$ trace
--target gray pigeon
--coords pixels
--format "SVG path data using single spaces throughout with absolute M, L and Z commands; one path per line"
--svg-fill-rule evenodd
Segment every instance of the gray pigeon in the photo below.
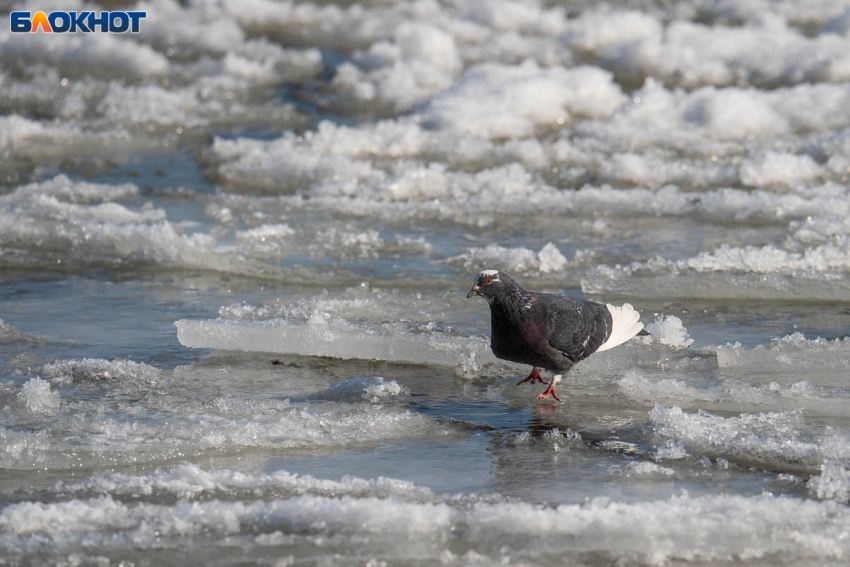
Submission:
M 541 378 L 540 368 L 565 374 L 573 365 L 594 353 L 615 347 L 640 334 L 647 334 L 639 320 L 640 314 L 629 304 L 617 307 L 610 304 L 604 305 L 587 300 L 560 295 L 525 291 L 508 275 L 496 270 L 484 270 L 478 274 L 467 298 L 477 295 L 484 297 L 491 307 L 491 349 L 498 358 L 533 366 L 533 371 L 519 384 L 528 382 L 548 384 L 546 391 L 538 395 L 537 399 L 546 399 L 551 395 L 560 402 L 554 388 L 562 377 L 558 373 L 549 384 Z

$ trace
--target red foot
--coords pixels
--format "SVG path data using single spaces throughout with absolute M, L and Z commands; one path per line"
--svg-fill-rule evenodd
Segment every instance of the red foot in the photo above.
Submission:
M 532 384 L 538 382 L 543 384 L 547 384 L 549 383 L 542 379 L 540 371 L 541 370 L 534 366 L 532 372 L 524 379 L 517 383 L 517 385 L 530 382 Z
M 551 394 L 555 400 L 560 401 L 560 399 L 555 391 L 555 385 L 554 380 L 544 392 L 536 396 L 537 399 L 547 399 Z

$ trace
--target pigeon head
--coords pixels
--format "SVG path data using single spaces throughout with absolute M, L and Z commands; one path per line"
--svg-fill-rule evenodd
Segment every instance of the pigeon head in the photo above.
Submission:
M 474 284 L 472 288 L 467 295 L 467 299 L 478 294 L 483 297 L 490 303 L 509 295 L 513 294 L 518 288 L 516 282 L 509 276 L 497 270 L 483 270 L 475 277 Z

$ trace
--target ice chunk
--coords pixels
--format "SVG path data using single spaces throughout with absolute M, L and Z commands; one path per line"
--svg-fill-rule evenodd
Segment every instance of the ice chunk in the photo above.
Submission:
M 451 88 L 430 100 L 422 112 L 424 121 L 438 128 L 473 134 L 483 139 L 521 138 L 530 136 L 538 126 L 549 125 L 579 117 L 602 118 L 609 116 L 626 98 L 609 73 L 593 67 L 566 69 L 559 67 L 543 69 L 531 60 L 519 66 L 485 64 L 469 69 L 461 81 Z
M 646 325 L 646 328 L 650 333 L 653 342 L 670 346 L 674 348 L 688 348 L 694 341 L 690 337 L 680 318 L 673 315 L 660 315 L 655 321 Z
M 98 553 L 132 546 L 140 552 L 178 549 L 191 554 L 208 545 L 210 534 L 229 537 L 228 544 L 252 550 L 257 546 L 296 543 L 320 557 L 379 557 L 401 562 L 414 556 L 431 557 L 438 553 L 492 562 L 502 557 L 506 545 L 512 547 L 512 561 L 579 561 L 582 556 L 600 553 L 649 566 L 694 559 L 724 563 L 730 558 L 781 557 L 798 562 L 840 561 L 850 549 L 843 535 L 850 520 L 846 507 L 838 503 L 764 494 L 759 496 L 713 495 L 694 497 L 684 494 L 666 499 L 624 503 L 607 498 L 594 498 L 582 504 L 547 506 L 507 500 L 494 496 L 461 495 L 442 499 L 407 483 L 387 479 L 327 481 L 287 473 L 249 474 L 227 471 L 207 472 L 189 464 L 172 471 L 134 477 L 116 473 L 91 477 L 72 487 L 108 494 L 99 497 L 47 502 L 16 502 L 0 510 L 0 526 L 10 537 L 0 541 L 0 551 L 17 554 L 24 545 L 28 553 L 48 553 L 61 541 L 64 555 L 76 550 Z M 230 498 L 135 505 L 122 503 L 118 495 L 164 493 L 190 497 L 242 489 L 250 481 L 272 498 L 236 500 Z M 632 475 L 650 469 L 638 463 Z M 369 548 L 359 554 L 366 540 Z
M 190 392 L 187 398 L 180 397 L 178 388 L 166 397 L 160 392 L 146 392 L 142 395 L 124 396 L 120 390 L 107 401 L 100 399 L 77 401 L 70 407 L 61 406 L 51 418 L 51 427 L 35 431 L 0 426 L 0 467 L 13 470 L 58 469 L 95 466 L 99 463 L 160 463 L 223 452 L 273 448 L 278 451 L 354 446 L 365 443 L 445 433 L 445 429 L 426 416 L 391 403 L 350 403 L 316 400 L 295 404 L 288 400 L 272 399 L 259 401 L 226 395 L 213 398 L 201 398 Z M 386 396 L 392 385 L 376 388 L 371 397 Z
M 802 416 L 800 412 L 774 412 L 755 414 L 744 413 L 737 417 L 722 418 L 701 410 L 696 413 L 685 413 L 679 406 L 667 407 L 657 403 L 650 413 L 650 420 L 659 435 L 683 443 L 691 455 L 696 452 L 713 456 L 718 456 L 747 465 L 753 465 L 787 471 L 811 472 L 818 469 L 825 459 L 850 459 L 850 442 L 846 438 L 830 437 L 819 439 L 807 439 L 801 431 Z
M 19 392 L 18 397 L 25 403 L 27 408 L 32 412 L 46 414 L 54 414 L 59 410 L 60 404 L 60 397 L 58 392 L 51 390 L 50 383 L 37 377 L 31 379 L 24 384 Z
M 777 381 L 754 385 L 736 378 L 732 378 L 704 383 L 682 374 L 671 377 L 658 377 L 640 370 L 630 369 L 616 385 L 618 390 L 632 401 L 649 406 L 659 403 L 674 405 L 683 409 L 735 412 L 745 412 L 754 409 L 777 411 L 804 410 L 807 415 L 842 417 L 848 415 L 848 394 L 838 387 L 815 386 L 811 381 L 800 380 L 799 373 L 781 381 L 791 383 L 785 386 Z M 765 379 L 778 378 L 771 366 L 766 366 L 760 377 L 738 372 L 756 383 L 761 376 L 767 375 Z
M 774 245 L 737 247 L 725 245 L 711 252 L 702 252 L 694 257 L 673 261 L 658 257 L 648 261 L 614 266 L 601 265 L 591 269 L 582 281 L 582 289 L 587 293 L 617 292 L 626 295 L 668 296 L 679 297 L 798 298 L 828 300 L 850 297 L 850 284 L 846 273 L 850 271 L 850 252 L 845 242 L 847 235 L 843 235 L 834 241 L 798 251 L 781 248 Z M 794 248 L 798 247 L 792 239 L 788 244 Z
M 482 337 L 465 337 L 438 332 L 424 333 L 411 333 L 388 327 L 385 331 L 365 328 L 342 319 L 332 319 L 326 315 L 317 314 L 303 323 L 276 319 L 252 322 L 229 320 L 212 320 L 204 321 L 182 320 L 176 322 L 178 339 L 186 347 L 285 353 L 340 358 L 371 359 L 454 367 L 462 356 L 474 352 L 481 363 L 493 363 L 497 361 L 490 351 L 489 340 Z
M 675 470 L 647 461 L 629 463 L 626 468 L 627 475 L 638 475 L 642 476 L 646 475 L 661 476 L 670 476 L 675 474 Z
M 569 21 L 563 38 L 570 46 L 615 72 L 620 79 L 637 82 L 646 77 L 653 77 L 671 85 L 692 88 L 708 84 L 722 86 L 737 84 L 771 87 L 802 82 L 843 81 L 847 75 L 846 42 L 836 36 L 822 35 L 809 38 L 777 17 L 766 16 L 764 8 L 752 25 L 711 25 L 675 19 L 663 27 L 659 18 L 646 13 L 604 10 L 584 10 L 580 16 Z
M 410 392 L 407 387 L 393 380 L 386 380 L 381 377 L 364 378 L 360 376 L 344 380 L 332 385 L 327 391 L 317 394 L 320 398 L 350 403 L 361 402 L 376 404 L 402 404 L 410 401 Z
M 740 175 L 742 183 L 749 186 L 760 187 L 776 185 L 791 187 L 810 182 L 823 175 L 824 171 L 810 156 L 776 152 L 771 151 L 756 159 L 749 160 L 742 165 Z
M 309 494 L 334 498 L 349 496 L 360 498 L 397 498 L 407 501 L 433 501 L 438 498 L 427 488 L 418 486 L 410 482 L 391 478 L 364 479 L 347 475 L 338 481 L 319 479 L 309 475 L 300 475 L 281 470 L 268 474 L 259 473 L 255 474 L 224 469 L 218 470 L 206 470 L 194 463 L 185 463 L 169 471 L 158 469 L 153 474 L 134 476 L 123 473 L 109 472 L 97 474 L 77 483 L 59 482 L 54 489 L 57 493 L 80 493 L 107 494 L 118 496 L 169 494 L 182 498 L 196 498 L 203 494 L 211 496 L 230 494 L 234 492 L 242 493 L 253 498 L 262 493 L 268 496 L 289 497 Z
M 820 474 L 812 477 L 807 484 L 812 493 L 818 498 L 823 499 L 835 500 L 846 503 L 850 500 L 850 472 L 846 462 L 838 462 L 826 461 L 821 466 Z
M 159 369 L 147 364 L 124 359 L 112 360 L 86 358 L 88 359 L 54 361 L 45 365 L 40 368 L 40 372 L 45 376 L 54 378 L 54 383 L 66 386 L 87 382 L 114 381 L 144 387 L 159 386 L 163 385 L 163 378 Z
M 111 78 L 124 77 L 128 78 L 163 75 L 167 73 L 170 67 L 167 58 L 150 47 L 133 41 L 122 40 L 118 34 L 95 33 L 91 34 L 70 34 L 54 35 L 39 33 L 32 34 L 18 34 L 9 41 L 0 41 L 0 56 L 8 60 L 16 60 L 30 64 L 49 64 L 63 68 L 63 73 L 71 73 L 75 76 L 98 75 Z
M 554 272 L 561 272 L 572 263 L 567 259 L 553 243 L 549 242 L 537 253 L 525 247 L 515 248 L 507 248 L 494 244 L 490 244 L 483 248 L 472 248 L 461 254 L 450 258 L 445 261 L 460 266 L 467 270 L 476 270 L 484 266 L 497 266 L 504 271 L 514 273 L 539 273 L 546 274 Z
M 384 42 L 374 43 L 368 50 L 355 52 L 352 58 L 353 63 L 344 63 L 338 67 L 330 85 L 361 102 L 377 102 L 391 105 L 397 110 L 409 110 L 415 105 L 426 100 L 430 96 L 451 86 L 453 79 L 463 66 L 453 37 L 435 26 L 425 23 L 404 22 L 394 31 L 394 43 Z
M 759 345 L 753 348 L 746 348 L 737 343 L 717 347 L 716 352 L 719 367 L 738 374 L 749 374 L 759 376 L 764 380 L 770 379 L 787 380 L 797 378 L 802 374 L 820 386 L 842 388 L 846 386 L 848 369 L 850 371 L 850 338 L 827 340 L 822 338 L 806 339 L 802 333 L 795 333 L 779 338 L 774 338 L 770 345 Z

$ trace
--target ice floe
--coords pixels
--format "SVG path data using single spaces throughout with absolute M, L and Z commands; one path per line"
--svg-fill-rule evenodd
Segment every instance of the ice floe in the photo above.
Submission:
M 718 364 L 722 371 L 733 373 L 743 373 L 761 378 L 780 381 L 784 383 L 788 380 L 802 377 L 821 386 L 840 388 L 846 386 L 848 370 L 850 370 L 850 338 L 829 340 L 821 338 L 806 339 L 802 333 L 795 333 L 779 338 L 774 338 L 770 344 L 747 348 L 738 343 L 719 346 L 716 350 Z
M 342 497 L 322 494 L 332 483 L 277 474 L 257 477 L 258 482 L 307 484 L 316 487 L 304 494 L 268 500 L 240 501 L 216 500 L 198 501 L 180 500 L 173 504 L 128 504 L 110 495 L 50 503 L 25 502 L 8 505 L 0 513 L 0 523 L 6 535 L 0 542 L 8 557 L 20 558 L 24 552 L 84 551 L 110 555 L 132 542 L 136 551 L 165 550 L 178 546 L 185 552 L 199 553 L 207 533 L 230 538 L 231 545 L 246 545 L 248 557 L 267 546 L 299 546 L 323 557 L 348 549 L 347 557 L 382 557 L 390 560 L 421 559 L 439 554 L 449 565 L 507 559 L 511 562 L 582 556 L 593 552 L 643 565 L 659 565 L 672 561 L 713 561 L 781 556 L 793 560 L 839 560 L 849 552 L 841 536 L 850 521 L 845 508 L 839 504 L 773 496 L 677 496 L 669 499 L 630 503 L 615 502 L 607 498 L 594 498 L 586 503 L 550 507 L 521 502 L 488 501 L 474 495 L 457 501 L 420 501 L 421 494 L 396 491 L 398 498 L 383 498 L 355 488 L 369 482 L 352 479 L 338 483 Z M 181 476 L 190 487 L 208 478 L 213 483 L 239 483 L 239 476 L 181 469 L 170 479 L 162 472 L 154 484 L 181 493 Z M 119 493 L 134 479 L 112 478 Z M 400 538 L 410 542 L 404 546 L 391 545 Z
M 755 414 L 748 413 L 726 418 L 703 411 L 687 413 L 677 406 L 667 407 L 657 403 L 650 412 L 650 420 L 657 433 L 663 437 L 682 443 L 689 454 L 703 454 L 720 457 L 747 465 L 753 465 L 787 471 L 813 472 L 826 460 L 831 459 L 846 461 L 850 456 L 850 442 L 844 437 L 835 435 L 813 438 L 802 433 L 803 416 L 799 411 L 771 412 Z

